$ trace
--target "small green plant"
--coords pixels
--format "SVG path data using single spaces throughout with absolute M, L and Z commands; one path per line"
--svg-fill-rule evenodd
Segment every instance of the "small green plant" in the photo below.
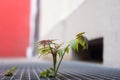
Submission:
M 56 43 L 56 40 L 42 40 L 38 42 L 35 43 L 37 47 L 37 54 L 38 52 L 40 56 L 45 56 L 43 55 L 51 54 L 53 59 L 53 67 L 48 69 L 47 69 L 40 74 L 39 77 L 56 77 L 57 75 L 58 70 L 65 54 L 65 53 L 69 53 L 69 51 L 70 47 L 74 49 L 76 51 L 78 51 L 78 46 L 81 45 L 82 49 L 87 49 L 88 47 L 88 42 L 87 38 L 82 35 L 86 32 L 82 32 L 82 33 L 77 34 L 75 39 L 74 39 L 67 43 L 65 47 L 63 47 L 63 44 L 65 43 L 59 43 L 61 44 Z M 58 56 L 60 57 L 57 57 Z M 58 58 L 60 59 L 57 59 Z
M 5 74 L 5 76 L 12 76 L 14 72 L 17 68 L 15 65 L 14 67 L 10 68 Z

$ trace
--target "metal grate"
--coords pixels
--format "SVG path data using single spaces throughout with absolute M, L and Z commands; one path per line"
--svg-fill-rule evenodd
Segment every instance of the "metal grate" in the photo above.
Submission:
M 62 66 L 61 66 L 58 74 L 60 75 L 55 78 L 39 78 L 39 76 L 38 75 L 47 68 L 51 67 L 52 65 L 49 63 L 18 63 L 6 64 L 0 65 L 0 80 L 120 80 L 120 69 L 117 69 L 107 68 L 100 65 L 89 64 L 85 63 L 71 62 L 66 62 L 68 63 L 63 63 Z M 17 66 L 17 70 L 15 71 L 13 76 L 9 77 L 4 76 L 4 73 L 10 68 L 14 66 Z

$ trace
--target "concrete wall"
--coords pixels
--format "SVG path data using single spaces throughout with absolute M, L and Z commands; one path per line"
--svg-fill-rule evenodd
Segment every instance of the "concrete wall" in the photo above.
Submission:
M 47 33 L 46 37 L 56 37 L 55 33 L 56 34 L 60 36 L 59 37 L 64 39 L 67 40 L 71 40 L 74 36 L 76 33 L 84 31 L 85 33 L 86 31 L 86 35 L 89 40 L 92 39 L 100 37 L 103 37 L 104 39 L 104 58 L 104 65 L 106 65 L 112 67 L 120 67 L 120 48 L 119 46 L 120 42 L 120 35 L 119 37 L 120 31 L 119 32 L 120 28 L 120 0 L 84 0 L 84 3 L 80 5 L 79 6 L 73 13 L 56 25 Z M 58 33 L 59 29 L 61 31 Z
M 83 32 L 83 31 L 86 32 L 86 35 L 88 39 L 93 39 L 98 37 L 102 37 L 103 36 L 102 31 L 102 25 L 103 21 L 102 23 L 103 17 L 102 18 L 103 14 L 102 8 L 103 9 L 102 5 L 102 1 L 100 0 L 86 0 L 83 4 L 79 6 L 79 8 L 68 17 L 65 22 L 66 24 L 66 28 L 67 26 L 66 31 L 67 29 L 66 34 L 67 34 L 66 39 L 70 39 L 69 40 L 73 38 L 74 37 L 76 33 Z
M 85 0 L 74 0 L 76 1 L 72 0 L 41 0 L 41 7 L 40 16 L 41 14 L 40 19 L 41 19 L 40 22 L 40 39 L 59 39 L 61 41 L 65 41 L 66 37 L 66 28 L 65 30 L 66 26 L 65 21 L 67 20 L 64 20 L 78 8 L 80 4 L 84 3 Z M 43 58 L 44 59 L 52 59 L 49 56 L 49 55 Z M 66 55 L 65 59 L 69 60 L 70 55 Z
M 66 35 L 66 39 L 72 39 L 75 33 L 83 31 L 87 32 L 86 33 L 86 37 L 87 35 L 88 39 L 93 39 L 98 37 L 102 37 L 103 35 L 104 41 L 104 55 L 103 57 L 104 61 L 104 65 L 114 67 L 120 67 L 120 49 L 119 45 L 120 45 L 120 27 L 120 1 L 118 0 L 86 0 L 86 2 L 80 7 L 79 7 L 77 11 L 73 13 L 70 17 L 67 18 L 66 23 Z
M 84 0 L 74 0 L 76 1 L 72 0 L 41 0 L 41 5 L 40 16 L 41 14 L 40 20 L 41 18 L 40 23 L 40 33 L 41 31 L 40 35 L 40 39 L 44 39 L 45 37 L 46 36 L 50 33 L 52 32 L 50 31 L 54 32 L 52 31 L 54 27 L 58 26 L 60 23 L 60 27 L 63 21 L 62 20 L 66 19 L 66 17 L 72 13 L 75 9 L 79 7 L 80 4 L 84 2 Z M 57 35 L 56 37 L 61 37 Z M 56 28 L 60 29 L 59 27 Z
M 104 64 L 109 66 L 120 67 L 120 0 L 106 0 L 105 2 L 104 13 L 105 11 L 104 20 L 103 30 L 105 38 L 104 41 Z

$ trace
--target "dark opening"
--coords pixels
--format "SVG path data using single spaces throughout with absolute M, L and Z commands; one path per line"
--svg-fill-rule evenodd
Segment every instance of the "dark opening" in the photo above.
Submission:
M 89 49 L 88 49 L 90 53 L 91 57 L 90 55 L 92 61 L 97 62 L 103 62 L 103 37 L 99 37 L 101 38 L 94 39 L 89 41 Z
M 76 51 L 75 54 L 72 54 L 72 59 L 75 60 L 85 61 L 89 62 L 93 62 L 102 63 L 103 61 L 103 37 L 99 37 L 101 38 L 98 38 L 91 40 L 88 41 L 88 50 L 83 50 L 81 51 L 81 47 L 78 48 L 80 49 L 77 53 Z

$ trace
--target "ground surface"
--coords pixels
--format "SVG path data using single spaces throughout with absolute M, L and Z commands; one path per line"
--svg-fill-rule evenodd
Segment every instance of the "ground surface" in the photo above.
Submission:
M 55 78 L 39 78 L 39 76 L 38 75 L 47 68 L 51 67 L 52 65 L 50 63 L 44 62 L 46 63 L 32 62 L 16 62 L 10 63 L 12 62 L 6 63 L 4 63 L 0 62 L 1 63 L 0 66 L 0 80 L 120 80 L 120 69 L 116 69 L 104 67 L 100 65 L 91 64 L 87 63 L 75 62 L 64 62 L 61 66 L 58 74 L 61 75 Z M 4 76 L 4 73 L 10 68 L 14 66 L 17 66 L 17 70 L 15 71 L 13 76 L 9 77 Z

